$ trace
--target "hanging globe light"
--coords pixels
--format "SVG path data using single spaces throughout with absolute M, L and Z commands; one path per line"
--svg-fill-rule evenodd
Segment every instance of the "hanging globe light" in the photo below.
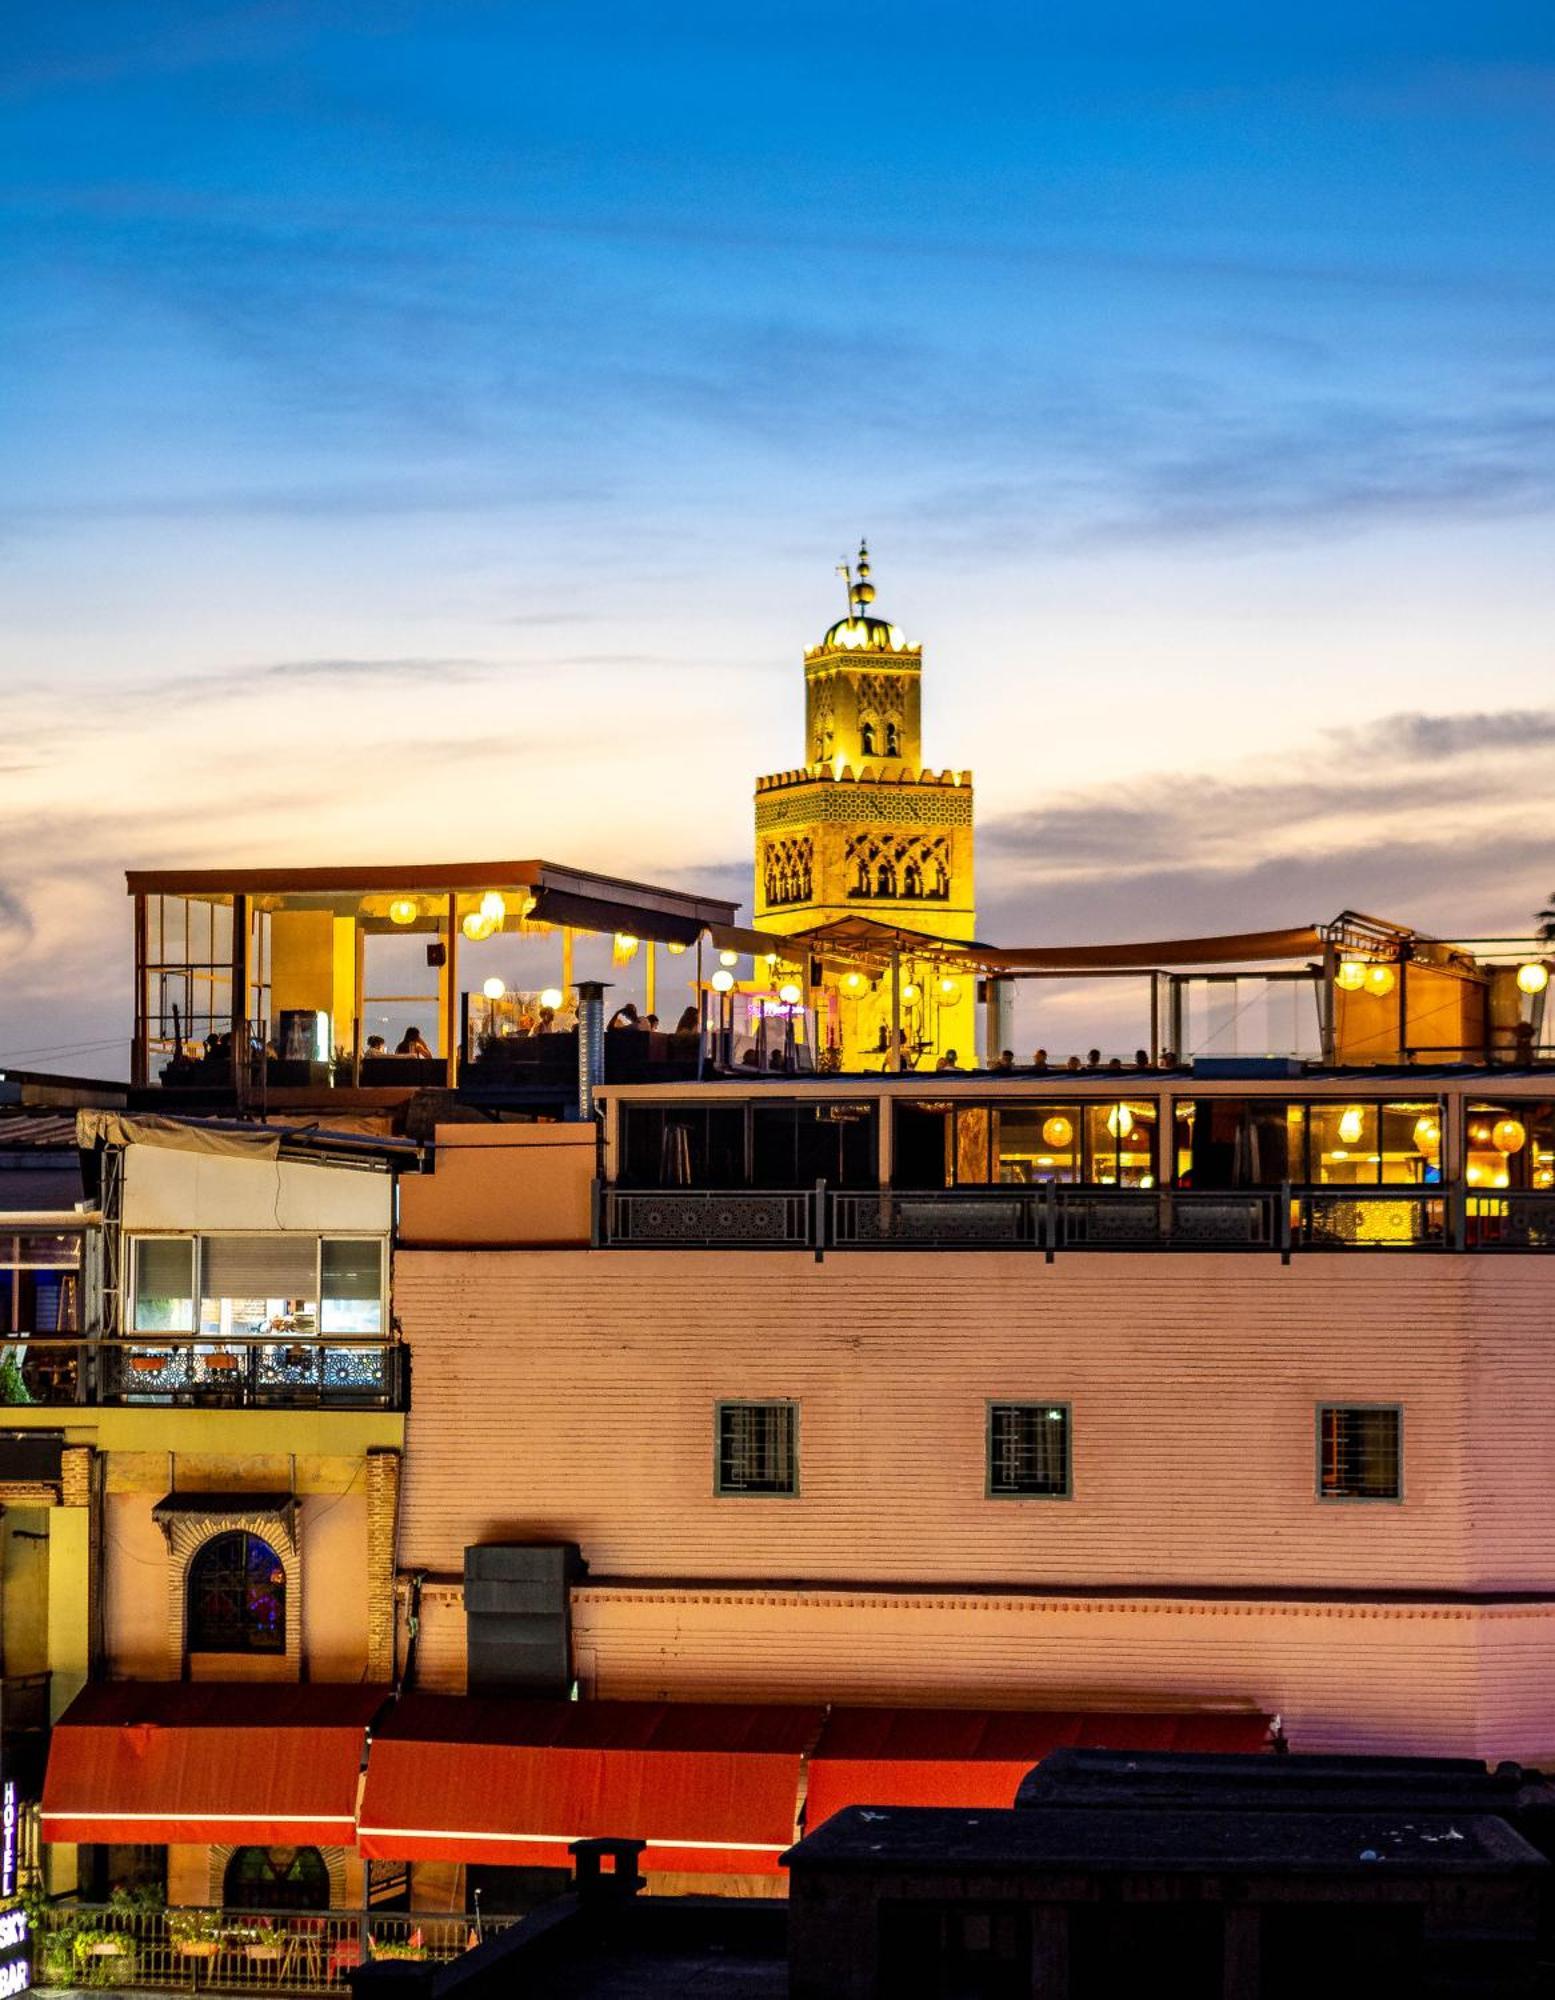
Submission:
M 478 911 L 472 911 L 462 919 L 461 928 L 463 935 L 471 942 L 482 942 L 492 936 L 496 928 L 495 922 Z
M 779 990 L 779 999 L 788 1006 L 798 1005 L 802 997 L 799 985 L 789 982 L 781 986 Z
M 1493 1146 L 1504 1155 L 1514 1154 L 1522 1149 L 1526 1142 L 1527 1134 L 1525 1124 L 1514 1118 L 1508 1117 L 1497 1121 L 1492 1129 L 1491 1138 Z
M 1536 995 L 1545 991 L 1549 983 L 1549 971 L 1546 964 L 1539 962 L 1528 962 L 1519 967 L 1516 977 L 1516 983 L 1522 992 L 1529 995 Z
M 1336 984 L 1343 990 L 1352 992 L 1361 990 L 1366 981 L 1366 967 L 1363 961 L 1356 959 L 1345 959 L 1340 962 L 1335 975 Z
M 1385 964 L 1374 964 L 1366 968 L 1364 977 L 1366 990 L 1377 998 L 1385 997 L 1393 992 L 1397 984 L 1397 976 L 1393 966 Z
M 941 999 L 948 1003 L 954 1003 L 960 996 L 960 987 L 957 981 L 949 977 L 943 977 L 939 982 L 939 992 Z
M 415 922 L 419 914 L 419 906 L 415 899 L 407 897 L 397 897 L 391 901 L 388 907 L 389 919 L 397 926 L 407 926 Z
M 851 971 L 843 977 L 842 986 L 845 992 L 852 996 L 857 996 L 863 989 L 865 982 L 863 975 L 856 971 Z
M 1070 1146 L 1074 1137 L 1073 1125 L 1069 1119 L 1060 1115 L 1054 1115 L 1045 1120 L 1042 1129 L 1043 1142 L 1057 1151 L 1066 1151 Z
M 1441 1129 L 1438 1118 L 1433 1114 L 1425 1114 L 1416 1119 L 1413 1131 L 1413 1141 L 1418 1151 L 1427 1156 L 1431 1155 L 1440 1147 Z
M 901 997 L 903 1001 L 911 1003 L 919 999 L 920 989 L 915 983 L 909 983 L 901 989 Z
M 488 978 L 483 982 L 482 991 L 487 1000 L 495 1001 L 503 998 L 506 992 L 505 982 L 499 977 L 494 976 Z
M 711 981 L 711 986 L 717 993 L 724 994 L 730 992 L 734 986 L 735 982 L 733 973 L 726 969 L 721 969 L 713 974 Z
M 1359 1106 L 1350 1106 L 1342 1113 L 1338 1126 L 1338 1136 L 1345 1146 L 1353 1146 L 1360 1141 L 1364 1128 L 1364 1114 Z
M 480 906 L 480 913 L 490 924 L 494 930 L 506 920 L 507 908 L 503 896 L 494 890 L 482 895 Z
M 720 964 L 727 968 L 734 968 L 738 963 L 739 954 L 727 949 L 720 952 Z
M 554 1011 L 562 1006 L 564 997 L 560 989 L 552 986 L 542 990 L 539 997 L 541 1006 Z

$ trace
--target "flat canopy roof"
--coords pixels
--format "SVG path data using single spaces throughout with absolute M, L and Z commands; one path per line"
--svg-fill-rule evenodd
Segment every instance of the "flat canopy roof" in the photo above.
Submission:
M 739 905 L 726 900 L 572 868 L 540 859 L 482 861 L 361 867 L 290 867 L 236 866 L 228 868 L 126 871 L 128 894 L 219 898 L 236 894 L 314 897 L 353 896 L 413 891 L 449 893 L 522 888 L 632 906 L 708 925 L 731 925 Z

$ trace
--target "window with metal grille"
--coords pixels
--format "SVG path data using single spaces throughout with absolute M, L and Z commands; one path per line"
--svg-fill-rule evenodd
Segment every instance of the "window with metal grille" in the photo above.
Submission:
M 798 1405 L 791 1401 L 719 1403 L 717 1410 L 716 1492 L 721 1495 L 798 1495 L 797 1429 Z
M 230 1653 L 284 1653 L 285 1647 L 286 1585 L 283 1566 L 275 1550 L 262 1539 L 243 1531 L 224 1531 L 199 1548 L 190 1566 L 188 1588 L 187 1651 Z
M 1318 1491 L 1321 1498 L 1353 1500 L 1398 1500 L 1402 1498 L 1402 1410 L 1397 1406 L 1320 1405 L 1318 1411 Z
M 990 1402 L 988 1406 L 987 1452 L 987 1490 L 989 1497 L 1069 1498 L 1071 1493 L 1070 1410 L 1067 1404 L 1044 1402 Z

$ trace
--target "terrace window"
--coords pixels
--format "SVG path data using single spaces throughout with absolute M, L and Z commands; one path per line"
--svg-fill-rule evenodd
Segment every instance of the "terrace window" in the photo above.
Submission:
M 1475 1102 L 1467 1107 L 1465 1133 L 1465 1176 L 1470 1187 L 1478 1193 L 1514 1189 L 1555 1190 L 1555 1105 L 1547 1101 L 1525 1100 L 1499 1103 Z
M 326 1238 L 320 1244 L 320 1331 L 327 1335 L 380 1335 L 383 1331 L 383 1241 L 375 1238 Z
M 1086 1186 L 1150 1188 L 1155 1185 L 1156 1102 L 1132 1099 L 1074 1104 L 977 1105 L 924 1102 L 895 1106 L 895 1184 L 904 1188 L 1061 1184 Z
M 156 1333 L 190 1333 L 194 1332 L 195 1268 L 196 1243 L 193 1238 L 138 1238 L 134 1247 L 133 1331 Z
M 1324 1405 L 1318 1408 L 1318 1494 L 1323 1499 L 1396 1501 L 1402 1499 L 1402 1411 L 1397 1405 Z
M 81 1239 L 73 1234 L 29 1233 L 18 1235 L 0 1235 L 0 1336 L 72 1333 L 79 1327 Z
M 717 1406 L 717 1452 L 715 1490 L 719 1496 L 796 1496 L 798 1492 L 798 1404 L 790 1401 L 723 1402 Z
M 1176 1177 L 1178 1186 L 1203 1190 L 1273 1188 L 1287 1182 L 1296 1186 L 1436 1185 L 1440 1180 L 1443 1106 L 1436 1100 L 1378 1102 L 1334 1099 L 1306 1103 L 1260 1098 L 1207 1097 L 1176 1105 Z
M 876 1178 L 875 1115 L 872 1105 L 825 1101 L 703 1105 L 623 1105 L 621 1117 L 621 1160 L 617 1183 L 623 1187 L 727 1189 L 750 1187 L 765 1189 L 812 1188 L 819 1179 L 837 1187 L 872 1187 Z
M 987 1411 L 987 1494 L 993 1498 L 1071 1498 L 1070 1407 L 1066 1404 L 1039 1402 L 990 1402 Z

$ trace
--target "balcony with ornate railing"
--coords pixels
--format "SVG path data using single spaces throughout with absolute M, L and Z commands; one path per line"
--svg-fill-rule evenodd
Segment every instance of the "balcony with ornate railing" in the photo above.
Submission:
M 945 1190 L 834 1189 L 821 1182 L 810 1190 L 623 1189 L 600 1184 L 596 1190 L 594 1239 L 597 1247 L 629 1249 L 796 1249 L 818 1254 L 878 1250 L 1020 1250 L 1046 1254 L 1093 1250 L 1261 1252 L 1283 1256 L 1326 1251 L 1505 1252 L 1555 1250 L 1555 1191 L 1511 1191 L 1485 1195 L 1462 1186 L 1294 1187 L 1243 1190 L 1101 1189 L 1050 1184 Z
M 220 1342 L 184 1335 L 142 1335 L 132 1338 L 22 1334 L 11 1337 L 0 1351 L 0 1405 L 164 1406 L 214 1408 L 325 1408 L 347 1410 L 403 1410 L 409 1406 L 409 1354 L 401 1342 L 373 1337 L 340 1337 L 274 1342 Z

